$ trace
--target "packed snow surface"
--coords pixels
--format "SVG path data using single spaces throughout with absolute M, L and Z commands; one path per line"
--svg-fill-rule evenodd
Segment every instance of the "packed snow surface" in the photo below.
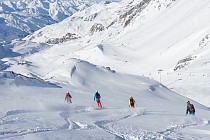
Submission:
M 14 139 L 18 140 L 29 139 L 113 139 L 195 139 L 199 137 L 206 140 L 209 136 L 209 119 L 210 113 L 208 108 L 196 102 L 190 101 L 195 105 L 196 111 L 196 116 L 185 115 L 187 98 L 179 95 L 171 91 L 161 84 L 153 80 L 146 77 L 134 76 L 117 73 L 110 71 L 105 68 L 96 66 L 86 62 L 72 60 L 76 62 L 74 71 L 69 71 L 69 76 L 71 76 L 71 82 L 76 85 L 67 85 L 62 88 L 49 86 L 44 83 L 34 82 L 34 86 L 27 86 L 30 82 L 30 78 L 21 78 L 18 85 L 14 84 L 16 74 L 6 72 L 1 74 L 1 78 L 0 82 L 1 92 L 0 97 L 2 105 L 0 111 L 1 118 L 0 133 L 0 137 L 6 139 Z M 102 97 L 103 108 L 98 108 L 93 100 L 93 96 L 97 89 Z M 136 108 L 128 108 L 128 97 L 133 96 L 136 102 Z M 64 101 L 65 91 L 69 91 L 72 96 L 72 104 L 69 104 Z M 3 83 L 7 80 L 7 84 Z M 43 88 L 40 88 L 40 83 Z

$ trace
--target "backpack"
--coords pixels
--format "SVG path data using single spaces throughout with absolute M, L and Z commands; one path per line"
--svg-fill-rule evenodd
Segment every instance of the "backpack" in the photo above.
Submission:
M 132 98 L 130 98 L 130 105 L 132 105 L 133 107 L 134 103 L 134 99 Z
M 97 92 L 96 91 L 95 97 L 99 99 L 100 98 L 100 94 Z
M 193 104 L 191 104 L 190 107 L 190 112 L 195 112 L 195 109 Z

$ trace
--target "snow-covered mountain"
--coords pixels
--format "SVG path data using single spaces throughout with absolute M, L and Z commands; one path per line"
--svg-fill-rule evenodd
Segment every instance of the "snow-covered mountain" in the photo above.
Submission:
M 54 23 L 59 22 L 68 17 L 79 10 L 88 7 L 93 4 L 102 2 L 104 0 L 19 0 L 15 1 L 11 0 L 6 0 L 0 3 L 0 42 L 4 42 L 5 43 L 9 42 L 14 39 L 23 37 L 41 28 Z
M 120 3 L 102 4 L 93 6 L 82 11 L 78 12 L 71 17 L 58 24 L 46 27 L 27 37 L 28 40 L 51 44 L 58 44 L 72 40 L 76 42 L 82 43 L 83 47 L 87 47 L 86 51 L 93 50 L 98 45 L 102 46 L 104 52 L 110 48 L 116 50 L 115 54 L 110 55 L 118 55 L 122 50 L 129 52 L 123 56 L 119 54 L 119 59 L 118 63 L 121 63 L 119 67 L 113 66 L 116 70 L 120 68 L 122 72 L 133 74 L 140 74 L 145 72 L 156 71 L 160 68 L 166 70 L 177 70 L 185 67 L 186 65 L 191 64 L 202 57 L 208 57 L 209 51 L 208 43 L 209 41 L 209 27 L 207 17 L 209 17 L 208 10 L 208 4 L 205 4 L 205 1 L 201 2 L 195 2 L 190 4 L 184 1 L 179 0 L 145 1 L 134 1 L 130 2 L 124 1 Z M 132 64 L 132 60 L 134 65 L 142 68 L 140 72 L 139 69 L 131 69 L 127 66 Z M 90 56 L 89 61 L 93 63 L 103 65 L 102 63 L 91 60 L 94 56 Z M 87 59 L 83 54 L 79 59 Z M 166 23 L 165 21 L 173 17 L 174 18 Z M 127 63 L 125 67 L 121 67 L 125 62 Z M 192 11 L 195 7 L 199 10 Z M 176 9 L 180 7 L 181 11 Z M 193 14 L 193 16 L 188 16 L 189 14 Z M 172 61 L 163 61 L 167 59 Z M 178 15 L 175 17 L 172 15 Z M 160 39 L 155 39 L 160 37 Z
M 0 99 L 1 103 L 0 112 L 0 138 L 21 140 L 28 139 L 97 139 L 142 140 L 147 139 L 162 140 L 175 139 L 198 140 L 205 140 L 209 138 L 210 122 L 209 99 L 210 83 L 209 79 L 210 69 L 209 61 L 210 57 L 209 29 L 210 5 L 209 0 L 123 0 L 124 1 L 111 3 L 107 2 L 96 4 L 80 10 L 69 17 L 56 24 L 50 25 L 38 30 L 21 40 L 14 40 L 8 45 L 0 44 L 0 71 Z M 195 116 L 186 115 L 186 103 L 189 99 L 194 104 L 196 111 Z M 104 108 L 98 109 L 92 95 L 98 90 L 102 96 L 101 100 Z M 67 90 L 71 92 L 73 104 L 65 104 L 64 97 Z M 128 100 L 131 95 L 136 101 L 136 108 L 128 108 Z
M 54 55 L 85 60 L 94 64 L 111 67 L 113 69 L 125 73 L 139 75 L 145 75 L 159 80 L 158 70 L 162 70 L 163 77 L 162 80 L 166 85 L 171 83 L 170 75 L 180 75 L 179 72 L 183 72 L 183 77 L 178 77 L 172 81 L 179 81 L 173 84 L 172 88 L 180 92 L 180 84 L 199 81 L 199 83 L 197 87 L 198 91 L 184 89 L 191 98 L 191 92 L 196 93 L 202 92 L 200 85 L 205 85 L 200 78 L 191 78 L 192 75 L 202 76 L 205 82 L 209 75 L 210 40 L 209 36 L 210 32 L 209 21 L 210 14 L 209 9 L 209 4 L 208 0 L 201 1 L 173 0 L 138 0 L 130 1 L 126 0 L 119 3 L 114 3 L 106 4 L 102 3 L 77 12 L 71 17 L 66 19 L 60 23 L 45 27 L 30 35 L 25 39 L 29 41 L 46 43 L 54 46 L 50 49 L 54 51 L 60 49 L 59 53 L 54 53 Z M 209 104 L 209 101 L 205 101 L 205 104 Z M 186 85 L 187 88 L 192 86 Z M 67 49 L 69 53 L 66 55 Z

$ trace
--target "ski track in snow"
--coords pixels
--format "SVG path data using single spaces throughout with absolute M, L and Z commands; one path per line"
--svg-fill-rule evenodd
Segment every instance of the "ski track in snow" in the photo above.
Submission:
M 71 117 L 75 114 L 81 113 L 82 112 L 86 112 L 86 110 L 84 109 L 75 110 L 76 106 L 75 106 L 72 108 L 70 108 L 74 110 L 69 111 L 71 110 L 65 110 L 60 113 L 59 112 L 60 117 L 64 119 L 66 122 L 66 124 L 59 129 L 71 129 L 80 130 L 85 128 L 82 126 L 81 125 L 79 122 L 74 122 L 76 121 L 71 120 Z
M 121 139 L 126 139 L 126 137 L 125 136 L 120 134 L 115 131 L 111 130 L 104 126 L 107 124 L 123 120 L 124 119 L 126 119 L 134 117 L 133 115 L 128 115 L 122 118 L 120 118 L 113 120 L 108 120 L 98 121 L 94 123 L 96 126 L 96 127 L 105 131 L 116 136 Z
M 189 127 L 193 127 L 200 126 L 209 125 L 210 123 L 210 121 L 203 120 L 199 123 L 182 124 L 178 124 L 171 126 L 168 128 L 162 131 L 157 132 L 141 131 L 133 131 L 135 132 L 131 134 L 126 132 L 117 132 L 116 130 L 106 127 L 107 124 L 114 123 L 120 121 L 124 120 L 125 119 L 130 119 L 130 118 L 139 116 L 141 116 L 133 112 L 132 110 L 133 114 L 134 115 L 128 115 L 121 118 L 116 119 L 112 120 L 106 120 L 98 121 L 94 122 L 94 125 L 96 125 L 96 127 L 105 131 L 116 136 L 121 139 L 129 139 L 127 140 L 134 139 L 170 139 L 170 134 L 175 133 L 177 136 L 179 130 L 182 129 Z M 113 126 L 114 124 L 111 125 Z M 196 116 L 192 116 L 194 117 Z M 193 118 L 195 119 L 197 118 Z M 110 127 L 112 128 L 114 127 Z
M 20 114 L 33 112 L 35 111 L 29 110 L 15 109 L 17 110 L 10 110 L 6 112 L 4 116 L 0 118 L 0 123 L 1 125 L 5 124 L 9 124 L 14 122 L 18 120 L 13 119 L 15 120 L 7 120 L 7 117 L 10 116 L 14 116 Z
M 59 113 L 59 115 L 62 119 L 66 121 L 66 124 L 58 128 L 38 128 L 40 127 L 35 128 L 31 128 L 19 130 L 15 131 L 15 130 L 4 131 L 0 131 L 0 139 L 5 138 L 13 137 L 17 136 L 21 136 L 31 134 L 44 132 L 49 131 L 56 131 L 62 129 L 66 129 L 83 130 L 96 129 L 100 129 L 105 131 L 115 136 L 120 139 L 127 139 L 124 136 L 106 128 L 104 125 L 111 123 L 117 122 L 122 120 L 127 119 L 134 117 L 141 116 L 133 110 L 129 112 L 132 114 L 123 117 L 121 118 L 117 118 L 113 120 L 102 120 L 91 123 L 90 124 L 82 122 L 71 120 L 71 118 L 73 115 L 82 113 L 86 112 L 90 112 L 95 110 L 97 109 L 89 109 L 85 107 L 83 107 L 85 108 L 73 106 L 75 107 L 70 107 L 70 109 L 68 110 L 64 110 Z M 12 124 L 17 123 L 23 121 L 18 119 L 18 115 L 27 114 L 33 113 L 38 111 L 28 110 L 17 109 L 15 110 L 10 110 L 4 113 L 6 114 L 1 118 L 0 119 L 1 120 L 0 123 L 1 125 Z M 16 119 L 12 119 L 12 120 L 9 118 L 7 118 L 11 116 Z M 110 108 L 105 108 L 108 109 Z
M 199 123 L 191 124 L 186 124 L 176 125 L 162 131 L 158 132 L 141 131 L 134 131 L 132 134 L 128 132 L 118 132 L 113 129 L 113 130 L 110 129 L 103 126 L 109 123 L 111 123 L 114 121 L 101 121 L 96 123 L 95 123 L 98 127 L 110 133 L 111 134 L 115 135 L 123 139 L 129 139 L 127 140 L 134 139 L 170 139 L 170 134 L 175 133 L 177 136 L 179 130 L 182 129 L 189 127 L 193 127 L 205 125 L 210 125 L 208 124 Z M 129 117 L 125 117 L 124 119 L 129 118 L 132 116 L 127 116 Z
M 25 113 L 35 112 L 31 110 L 27 110 L 17 109 L 15 110 L 13 110 L 7 111 L 3 117 L 6 117 L 11 115 L 15 115 Z
M 4 131 L 0 132 L 0 139 L 5 138 L 13 137 L 17 136 L 21 136 L 30 134 L 44 132 L 49 131 L 53 131 L 58 129 L 54 129 L 54 130 L 50 128 L 38 128 L 36 129 L 30 129 L 18 131 Z
M 110 129 L 107 127 L 105 126 L 112 123 L 115 123 L 126 119 L 131 119 L 135 117 L 142 116 L 140 115 L 145 115 L 146 110 L 145 109 L 144 107 L 142 111 L 142 112 L 139 113 L 139 109 L 137 112 L 136 108 L 134 111 L 134 109 L 130 109 L 131 113 L 130 115 L 127 115 L 121 118 L 117 118 L 113 120 L 106 120 L 98 121 L 94 122 L 94 125 L 98 128 L 103 130 L 111 134 L 116 136 L 118 138 L 123 140 L 130 139 L 134 139 L 132 138 L 136 139 L 136 136 L 140 134 L 136 134 L 135 136 L 132 136 L 128 133 L 124 133 L 118 132 L 115 130 Z M 112 124 L 113 127 L 114 124 Z M 147 133 L 148 135 L 148 132 Z
M 172 126 L 169 128 L 163 131 L 158 132 L 158 134 L 160 134 L 164 136 L 164 137 L 168 136 L 172 133 L 176 133 L 177 130 L 183 129 L 189 127 L 193 127 L 205 125 L 209 125 L 209 123 L 202 122 L 200 123 L 185 124 L 177 125 Z
M 67 123 L 60 127 L 56 128 L 57 127 L 47 128 L 30 128 L 21 130 L 17 130 L 1 131 L 0 134 L 0 139 L 5 138 L 13 137 L 17 136 L 21 136 L 35 133 L 39 133 L 49 131 L 55 131 L 63 129 L 86 130 L 95 129 L 99 129 L 109 133 L 109 134 L 113 135 L 119 139 L 125 140 L 128 139 L 171 139 L 169 138 L 171 134 L 178 134 L 177 131 L 189 127 L 194 127 L 199 126 L 210 125 L 209 120 L 207 121 L 203 119 L 198 118 L 195 116 L 191 116 L 196 118 L 192 118 L 190 119 L 195 120 L 195 122 L 187 124 L 176 124 L 162 131 L 157 132 L 141 131 L 135 130 L 135 131 L 131 133 L 124 131 L 119 131 L 115 130 L 113 126 L 118 122 L 122 121 L 126 119 L 131 119 L 134 117 L 141 117 L 141 115 L 145 115 L 145 109 L 141 110 L 140 113 L 135 110 L 131 109 L 127 111 L 131 112 L 127 115 L 126 113 L 123 117 L 118 118 L 103 120 L 99 120 L 92 122 L 82 122 L 76 121 L 71 119 L 72 116 L 76 114 L 77 115 L 81 113 L 90 113 L 93 111 L 97 111 L 94 109 L 90 110 L 86 110 L 88 109 L 84 107 L 78 107 L 74 106 L 67 110 L 63 110 L 59 112 L 59 116 L 64 120 L 67 121 L 65 122 Z M 17 109 L 15 110 L 11 110 L 7 111 L 3 117 L 2 116 L 0 125 L 4 125 L 12 123 L 15 123 L 19 120 L 9 120 L 8 117 L 13 116 L 18 118 L 18 115 L 24 114 L 28 114 L 36 112 L 37 111 L 29 110 L 25 110 Z M 105 108 L 108 109 L 110 108 Z
M 54 129 L 52 128 L 40 128 L 36 127 L 38 128 L 31 128 L 19 130 L 12 130 L 4 131 L 0 131 L 0 139 L 5 138 L 13 137 L 17 136 L 21 136 L 34 133 L 38 133 L 42 132 L 51 131 Z M 15 110 L 10 110 L 6 112 L 4 116 L 0 118 L 0 125 L 4 125 L 17 123 L 22 121 L 24 120 L 19 120 L 18 115 L 25 114 L 34 113 L 32 112 L 36 112 L 38 111 L 28 110 L 17 109 Z M 7 117 L 11 117 L 11 116 L 15 119 L 11 119 Z

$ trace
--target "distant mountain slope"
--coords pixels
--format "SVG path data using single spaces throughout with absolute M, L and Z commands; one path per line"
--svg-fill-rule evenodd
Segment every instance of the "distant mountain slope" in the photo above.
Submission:
M 21 38 L 47 25 L 49 25 L 61 21 L 67 17 L 71 16 L 71 15 L 79 10 L 99 2 L 104 1 L 102 0 L 68 0 L 19 0 L 13 1 L 5 0 L 7 1 L 0 2 L 0 31 L 1 29 L 0 36 L 0 42 L 4 42 L 5 43 L 17 38 Z
M 210 16 L 209 4 L 207 0 L 200 2 L 196 1 L 190 2 L 186 0 L 139 0 L 129 1 L 125 0 L 120 3 L 102 4 L 94 5 L 84 10 L 82 10 L 76 13 L 71 17 L 66 19 L 61 23 L 46 27 L 27 37 L 27 40 L 31 40 L 37 42 L 44 42 L 50 44 L 60 44 L 71 40 L 75 42 L 82 42 L 83 47 L 90 48 L 85 50 L 80 54 L 88 54 L 90 49 L 94 49 L 98 45 L 103 46 L 103 52 L 107 52 L 110 48 L 116 52 L 113 54 L 108 54 L 119 59 L 120 66 L 112 65 L 115 69 L 119 69 L 123 72 L 134 73 L 139 73 L 139 69 L 129 69 L 133 65 L 136 67 L 141 67 L 141 73 L 149 71 L 153 72 L 159 69 L 170 70 L 178 70 L 190 65 L 191 64 L 210 53 L 209 44 L 210 27 L 208 23 L 208 19 Z M 95 60 L 93 55 L 88 57 L 89 61 L 96 64 L 104 65 L 103 60 L 100 62 Z M 85 55 L 80 55 L 79 59 L 87 59 Z M 128 65 L 124 65 L 125 61 Z

